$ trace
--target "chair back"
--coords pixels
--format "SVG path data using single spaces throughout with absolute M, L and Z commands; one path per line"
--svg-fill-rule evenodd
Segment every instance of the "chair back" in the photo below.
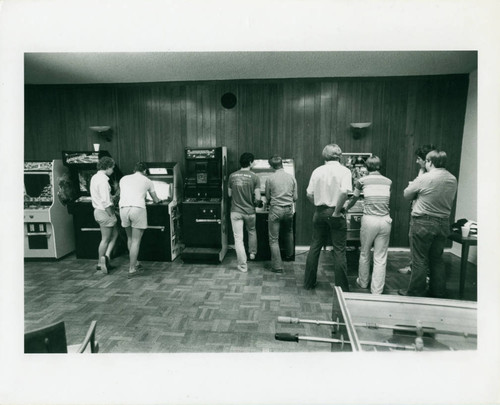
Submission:
M 67 353 L 67 345 L 65 327 L 64 321 L 56 323 L 24 334 L 24 353 Z

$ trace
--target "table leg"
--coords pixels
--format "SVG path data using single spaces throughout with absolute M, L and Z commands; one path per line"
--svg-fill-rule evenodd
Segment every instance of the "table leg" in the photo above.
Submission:
M 463 298 L 464 290 L 466 275 L 468 260 L 469 248 L 469 244 L 465 242 L 463 244 L 462 242 L 461 256 L 460 277 L 459 298 L 461 299 Z

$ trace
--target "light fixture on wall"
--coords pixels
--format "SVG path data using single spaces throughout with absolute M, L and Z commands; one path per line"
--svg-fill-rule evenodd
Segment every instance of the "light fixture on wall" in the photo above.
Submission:
M 370 122 L 361 122 L 359 123 L 350 123 L 351 131 L 354 139 L 358 139 L 362 137 L 366 132 L 368 127 L 370 127 L 372 123 Z
M 112 134 L 111 127 L 109 126 L 89 126 L 90 130 L 105 138 L 107 142 L 110 142 L 112 138 Z

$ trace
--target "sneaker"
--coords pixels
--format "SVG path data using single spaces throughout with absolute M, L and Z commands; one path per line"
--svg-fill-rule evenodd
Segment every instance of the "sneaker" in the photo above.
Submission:
M 357 286 L 362 289 L 367 289 L 368 287 L 369 286 L 363 287 L 361 284 L 359 278 L 357 278 L 355 282 L 356 282 Z
M 114 268 L 114 266 L 112 266 L 110 262 L 110 258 L 106 255 L 104 256 L 105 258 L 105 262 L 108 270 L 110 270 Z
M 238 266 L 238 270 L 244 273 L 247 273 L 248 269 L 246 267 L 244 268 Z
M 249 258 L 249 260 L 255 260 L 256 256 L 254 253 L 250 253 Z
M 127 277 L 130 279 L 144 275 L 146 273 L 142 270 L 137 270 L 134 272 L 129 272 Z
M 404 296 L 408 296 L 408 294 L 407 290 L 401 289 L 398 290 L 398 295 Z
M 99 261 L 99 265 L 98 265 L 100 269 L 104 274 L 108 274 L 108 270 L 106 262 L 105 256 L 102 256 Z
M 270 271 L 274 273 L 283 273 L 283 269 L 275 269 L 271 268 Z
M 143 263 L 137 262 L 135 266 L 136 271 L 137 270 L 140 270 L 144 268 L 142 264 Z
M 402 274 L 410 274 L 411 272 L 411 267 L 409 266 L 408 266 L 398 269 L 398 272 Z

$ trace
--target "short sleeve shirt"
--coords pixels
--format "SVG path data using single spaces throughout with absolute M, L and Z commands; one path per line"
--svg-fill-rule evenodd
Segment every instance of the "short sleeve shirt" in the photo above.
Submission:
M 351 171 L 337 161 L 327 161 L 325 164 L 315 169 L 312 174 L 307 189 L 307 194 L 314 196 L 314 206 L 323 206 L 335 207 L 339 196 L 342 191 L 351 192 L 352 190 L 352 176 Z
M 369 175 L 362 177 L 355 182 L 354 196 L 360 196 L 362 190 L 363 191 L 364 197 L 363 213 L 367 215 L 385 216 L 390 214 L 389 208 L 390 196 L 390 192 L 392 181 L 386 177 L 376 172 L 371 172 Z
M 125 176 L 120 180 L 120 194 L 119 207 L 131 207 L 129 206 L 144 208 L 146 207 L 145 201 L 147 193 L 155 192 L 154 185 L 150 179 L 139 172 Z
M 295 178 L 290 174 L 285 172 L 284 169 L 278 169 L 266 180 L 265 189 L 265 194 L 268 201 L 270 201 L 270 206 L 292 206 L 294 201 L 297 200 L 297 184 Z
M 249 170 L 238 170 L 230 175 L 228 185 L 231 190 L 232 199 L 231 200 L 231 212 L 237 212 L 250 215 L 255 213 L 254 200 L 254 194 L 255 190 L 260 188 L 260 179 L 256 174 Z
M 417 197 L 414 201 L 412 212 L 412 216 L 419 216 L 426 215 L 443 218 L 446 218 L 450 216 L 453 203 L 457 190 L 457 181 L 455 177 L 444 168 L 436 168 L 417 177 L 405 190 L 405 192 L 415 193 Z

